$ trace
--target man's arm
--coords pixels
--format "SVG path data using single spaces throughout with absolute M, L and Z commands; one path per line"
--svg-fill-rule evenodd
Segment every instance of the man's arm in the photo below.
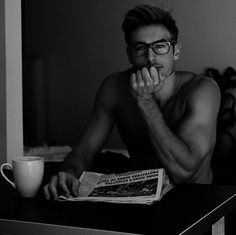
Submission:
M 102 104 L 98 104 L 99 100 L 97 100 L 93 111 L 87 123 L 83 134 L 79 143 L 65 159 L 62 166 L 62 170 L 72 174 L 77 177 L 81 176 L 82 171 L 90 168 L 93 162 L 93 158 L 101 151 L 114 126 L 114 121 L 112 116 L 109 111 L 104 108 L 105 107 L 100 105 Z
M 205 89 L 199 88 L 189 98 L 188 102 L 186 104 L 186 111 L 181 121 L 175 130 L 171 130 L 167 124 L 155 98 L 151 96 L 146 95 L 145 99 L 137 97 L 137 103 L 145 120 L 152 143 L 156 152 L 156 154 L 163 164 L 169 175 L 175 183 L 179 183 L 189 181 L 199 167 L 204 158 L 213 150 L 216 136 L 216 126 L 217 116 L 219 108 L 220 98 L 218 87 L 213 83 L 207 80 Z
M 56 175 L 52 177 L 50 182 L 44 187 L 44 192 L 47 199 L 52 198 L 56 200 L 59 192 L 67 196 L 71 194 L 71 193 L 76 196 L 78 193 L 78 178 L 84 170 L 90 168 L 97 153 L 102 149 L 114 126 L 113 109 L 113 101 L 109 93 L 110 93 L 109 88 L 110 90 L 109 83 L 106 79 L 101 86 L 96 96 L 94 107 L 91 116 L 87 123 L 80 141 L 79 143 L 65 159 L 63 163 L 61 171 Z

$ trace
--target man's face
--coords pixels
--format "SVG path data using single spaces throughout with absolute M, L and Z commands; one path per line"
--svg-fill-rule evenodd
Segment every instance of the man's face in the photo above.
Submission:
M 174 50 L 172 45 L 171 45 L 168 53 L 160 55 L 155 53 L 152 48 L 149 47 L 146 54 L 139 56 L 135 55 L 134 49 L 132 46 L 128 48 L 128 53 L 129 59 L 131 63 L 135 69 L 139 69 L 143 67 L 147 67 L 154 66 L 158 69 L 159 73 L 163 76 L 166 77 L 170 75 L 174 72 L 175 66 L 174 61 L 179 58 L 179 53 L 176 53 L 176 49 L 179 52 L 180 49 L 177 43 Z M 131 45 L 135 45 L 150 44 L 154 42 L 167 42 L 171 41 L 171 35 L 169 31 L 163 26 L 159 25 L 151 25 L 147 26 L 142 26 L 133 32 L 131 36 Z

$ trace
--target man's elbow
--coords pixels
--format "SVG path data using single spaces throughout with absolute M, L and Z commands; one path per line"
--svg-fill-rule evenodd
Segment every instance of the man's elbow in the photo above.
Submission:
M 172 180 L 174 184 L 181 184 L 190 182 L 195 172 L 195 168 L 188 169 L 188 170 L 181 168 L 176 172 L 177 173 L 173 175 Z
M 177 175 L 172 178 L 174 184 L 180 184 L 187 183 L 191 178 L 192 177 L 187 174 L 180 174 L 182 175 Z

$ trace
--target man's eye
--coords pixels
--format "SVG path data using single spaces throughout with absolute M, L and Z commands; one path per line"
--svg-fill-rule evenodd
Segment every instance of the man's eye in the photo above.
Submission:
M 157 43 L 159 44 L 154 44 L 154 48 L 157 49 L 162 49 L 166 47 L 166 44 L 164 43 Z
M 146 46 L 142 45 L 138 46 L 136 46 L 135 49 L 135 51 L 139 51 L 146 50 Z

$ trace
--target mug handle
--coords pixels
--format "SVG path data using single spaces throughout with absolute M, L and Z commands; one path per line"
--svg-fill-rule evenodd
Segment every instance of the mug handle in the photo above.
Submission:
M 14 182 L 13 182 L 9 179 L 7 177 L 3 171 L 4 167 L 9 168 L 11 171 L 12 169 L 12 165 L 8 163 L 4 163 L 3 165 L 2 163 L 0 170 L 2 175 L 8 183 L 10 183 L 15 189 L 15 185 Z

